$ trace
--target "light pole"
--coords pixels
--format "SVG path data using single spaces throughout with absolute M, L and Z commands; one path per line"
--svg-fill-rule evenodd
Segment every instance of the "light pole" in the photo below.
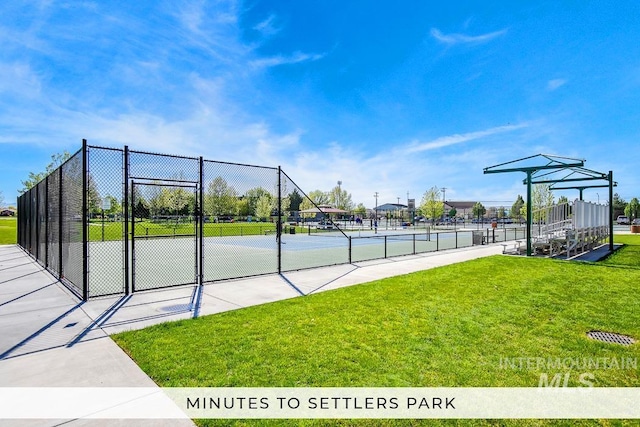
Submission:
M 377 235 L 377 222 L 378 216 L 377 212 L 378 200 L 379 193 L 377 192 L 374 193 L 375 203 L 375 211 L 374 215 L 375 215 L 374 219 L 375 223 L 375 232 Z
M 336 199 L 336 208 L 341 210 L 340 205 L 341 191 L 341 187 L 342 181 L 340 180 L 337 181 L 338 189 L 338 193 Z M 343 218 L 344 220 L 344 215 Z
M 397 197 L 397 203 L 396 220 L 396 229 L 398 226 L 399 221 L 398 221 L 400 214 L 400 206 L 399 201 L 400 197 Z
M 599 205 L 599 193 L 595 193 L 597 194 L 598 202 Z

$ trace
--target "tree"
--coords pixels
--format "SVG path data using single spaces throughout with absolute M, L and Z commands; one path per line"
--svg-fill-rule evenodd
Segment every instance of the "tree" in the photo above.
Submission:
M 287 214 L 290 210 L 290 200 L 289 196 L 285 197 L 280 198 L 280 207 L 279 209 L 282 216 L 286 216 Z M 272 199 L 274 203 L 274 207 L 277 208 L 277 198 Z
M 520 211 L 520 217 L 526 221 L 528 217 L 527 216 L 527 205 L 528 204 L 524 203 L 521 208 Z
M 239 200 L 238 201 L 236 206 L 237 208 L 237 212 L 239 216 L 246 217 L 252 215 L 251 207 L 250 206 L 249 201 L 247 198 L 243 198 Z
M 563 195 L 559 197 L 557 203 L 558 205 L 563 204 L 567 204 L 569 201 L 567 197 Z
M 247 200 L 249 207 L 249 215 L 254 215 L 258 216 L 256 212 L 258 200 L 265 194 L 271 194 L 267 190 L 261 187 L 257 187 L 249 190 L 245 193 L 245 199 Z
M 89 212 L 93 214 L 97 214 L 101 212 L 101 199 L 95 181 L 91 175 L 89 174 L 88 178 L 87 187 L 88 192 L 87 196 L 87 200 Z
M 479 219 L 481 217 L 486 214 L 486 209 L 481 202 L 476 202 L 472 208 L 472 213 L 474 217 Z
M 134 209 L 134 217 L 137 218 L 149 218 L 150 216 L 150 211 L 145 202 L 142 198 L 138 198 L 140 199 L 136 199 L 136 205 Z
M 329 202 L 339 209 L 349 211 L 353 210 L 354 206 L 351 195 L 347 191 L 343 189 L 339 186 L 335 186 L 329 193 Z
M 457 212 L 458 211 L 454 208 L 453 208 L 449 211 L 448 215 L 452 218 L 456 216 Z
M 163 188 L 163 202 L 171 215 L 187 215 L 190 202 L 190 199 L 193 198 L 193 194 L 191 194 L 183 188 L 179 187 L 173 188 Z
M 633 197 L 631 200 L 627 205 L 624 212 L 626 216 L 631 220 L 638 218 L 640 214 L 640 203 L 638 199 L 638 198 Z
M 317 204 L 318 206 L 325 205 L 329 204 L 329 198 L 328 194 L 320 190 L 314 190 L 307 194 L 308 198 L 305 198 L 302 202 L 300 206 L 300 210 L 305 210 L 314 208 Z M 310 214 L 310 216 L 314 216 L 314 214 Z
M 618 216 L 623 214 L 627 206 L 627 202 L 621 197 L 620 197 L 618 193 L 615 193 L 613 197 L 613 201 L 614 219 Z
M 150 216 L 154 217 L 162 214 L 162 211 L 164 206 L 164 202 L 162 198 L 162 193 L 159 187 L 155 186 L 149 188 L 148 195 L 148 201 L 146 205 L 148 208 Z M 138 197 L 136 194 L 136 198 Z
M 355 209 L 354 212 L 356 214 L 362 216 L 366 215 L 366 207 L 361 203 L 359 203 Z
M 424 193 L 421 201 L 420 208 L 422 214 L 433 220 L 442 216 L 444 212 L 444 204 L 440 198 L 440 189 L 436 186 L 434 186 L 428 190 Z
M 227 183 L 222 177 L 218 176 L 209 184 L 207 192 L 205 196 L 204 206 L 205 212 L 208 215 L 218 216 L 223 215 L 232 215 L 236 214 L 237 193 L 235 189 L 227 184 Z
M 326 205 L 330 203 L 330 198 L 328 194 L 320 190 L 315 190 L 308 193 L 308 195 L 309 199 L 313 201 L 316 205 Z
M 105 198 L 109 200 L 110 209 L 106 210 L 105 209 L 105 214 L 110 215 L 122 214 L 122 207 L 117 198 L 113 196 L 106 196 Z
M 270 193 L 265 193 L 257 200 L 255 214 L 258 218 L 265 219 L 270 217 L 275 205 L 273 198 Z
M 290 210 L 293 211 L 298 211 L 300 210 L 300 206 L 303 200 L 303 198 L 297 190 L 298 189 L 294 189 L 288 197 L 289 197 L 290 203 Z
M 521 213 L 522 208 L 525 204 L 525 203 L 522 196 L 518 195 L 516 200 L 513 204 L 510 211 L 510 217 L 515 218 L 519 218 L 522 216 Z
M 37 173 L 30 172 L 27 180 L 21 181 L 23 188 L 19 190 L 19 193 L 22 194 L 32 188 L 41 181 L 48 175 L 55 170 L 67 160 L 72 157 L 66 150 L 61 153 L 53 154 L 51 157 L 52 161 L 47 165 L 45 171 Z
M 539 221 L 546 220 L 546 211 L 545 209 L 553 205 L 554 201 L 554 197 L 549 184 L 537 184 L 533 186 L 532 197 L 533 219 L 535 221 Z

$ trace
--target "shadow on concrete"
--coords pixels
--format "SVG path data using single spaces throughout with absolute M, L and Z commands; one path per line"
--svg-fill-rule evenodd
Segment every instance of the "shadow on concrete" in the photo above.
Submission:
M 188 302 L 164 306 L 159 309 L 166 313 L 139 315 L 135 316 L 125 315 L 123 320 L 113 320 L 114 316 L 124 310 L 142 308 L 164 302 L 179 301 L 184 300 L 184 297 L 177 297 L 162 299 L 154 299 L 150 301 L 134 302 L 135 298 L 134 295 L 145 295 L 141 294 L 127 295 L 120 297 L 112 304 L 94 319 L 91 324 L 66 346 L 70 347 L 82 341 L 85 336 L 92 331 L 100 329 L 118 326 L 134 325 L 138 323 L 165 318 L 169 318 L 181 314 L 192 313 L 191 318 L 199 318 L 203 291 L 203 285 L 199 286 L 194 286 L 190 296 Z M 88 312 L 87 316 L 92 317 Z M 149 292 L 158 292 L 156 290 Z
M 305 293 L 297 286 L 293 282 L 291 278 L 287 277 L 286 272 L 279 275 L 285 282 L 288 285 L 292 288 L 302 296 L 309 295 L 322 289 L 327 286 L 359 269 L 360 267 L 354 264 L 348 264 L 351 268 L 347 271 L 343 273 L 333 274 L 331 279 L 322 283 L 309 291 Z M 324 270 L 326 271 L 331 267 L 325 267 Z M 339 267 L 344 267 L 347 265 L 342 265 Z
M 280 276 L 285 282 L 288 285 L 293 289 L 301 296 L 305 296 L 304 292 L 302 291 L 291 282 L 284 274 L 280 274 Z
M 102 314 L 92 321 L 92 323 L 88 326 L 66 345 L 68 348 L 73 346 L 79 342 L 89 333 L 93 330 L 101 327 L 101 325 L 109 319 L 117 312 L 118 308 L 122 307 L 131 297 L 130 294 L 125 296 L 121 297 L 102 313 Z
M 27 262 L 22 264 L 12 265 L 12 266 L 0 269 L 0 271 L 4 271 L 15 268 L 23 266 L 32 264 L 32 262 Z
M 0 303 L 0 307 L 2 307 L 6 305 L 16 301 L 33 294 L 44 289 L 48 288 L 48 287 L 56 285 L 59 282 L 55 281 L 39 288 L 31 291 L 7 301 L 2 303 Z
M 5 280 L 0 282 L 0 284 L 4 284 L 17 280 L 33 275 L 39 273 L 43 271 L 46 271 L 42 268 L 41 268 L 36 271 L 35 271 L 19 276 L 9 279 Z
M 61 347 L 64 345 L 53 346 L 25 353 L 21 353 L 20 355 L 11 355 L 22 348 L 36 338 L 42 335 L 46 331 L 56 324 L 64 319 L 76 310 L 80 308 L 84 305 L 84 302 L 80 302 L 36 331 L 18 343 L 1 354 L 0 355 L 0 360 L 11 358 L 46 350 L 53 348 Z

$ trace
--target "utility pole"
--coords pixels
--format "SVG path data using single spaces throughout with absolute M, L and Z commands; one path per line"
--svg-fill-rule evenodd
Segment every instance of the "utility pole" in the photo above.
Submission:
M 443 197 L 443 219 L 445 215 L 444 208 L 445 210 L 446 196 L 446 187 L 442 187 Z
M 408 218 L 408 222 L 413 225 L 415 215 L 412 215 L 409 205 L 409 191 L 407 191 L 407 208 Z

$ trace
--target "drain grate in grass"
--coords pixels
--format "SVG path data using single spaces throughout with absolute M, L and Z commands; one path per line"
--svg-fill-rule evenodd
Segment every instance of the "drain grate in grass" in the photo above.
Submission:
M 634 344 L 634 339 L 628 336 L 623 335 L 614 333 L 599 331 L 591 331 L 587 333 L 587 336 L 595 340 L 610 343 L 623 345 L 628 346 Z

